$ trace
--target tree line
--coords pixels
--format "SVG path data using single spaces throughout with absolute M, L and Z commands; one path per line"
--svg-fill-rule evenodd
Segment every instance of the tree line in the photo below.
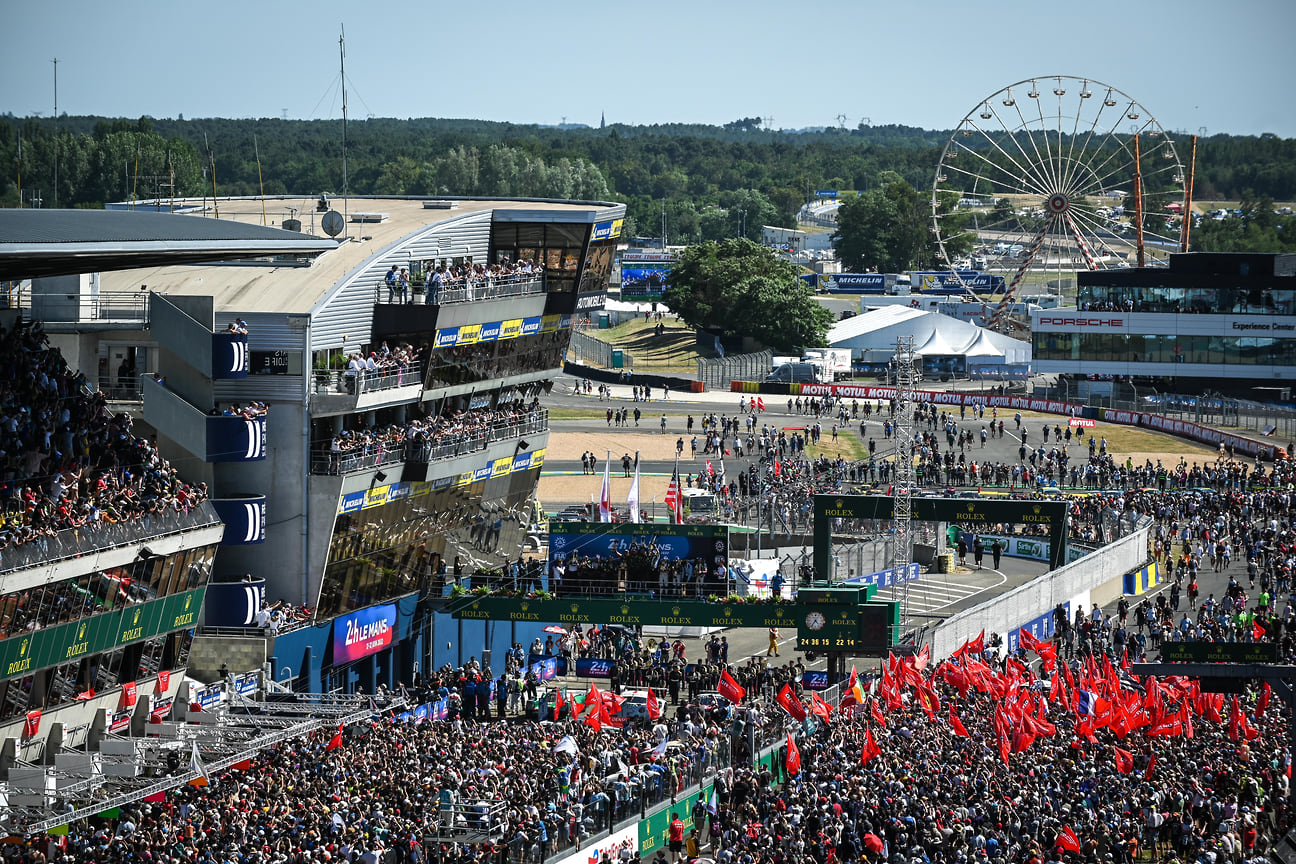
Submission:
M 758 240 L 762 225 L 792 226 L 800 206 L 819 189 L 879 192 L 895 203 L 897 177 L 924 199 L 949 132 L 896 125 L 795 133 L 761 130 L 751 117 L 721 126 L 675 124 L 564 129 L 471 120 L 377 118 L 348 124 L 348 190 L 353 194 L 464 195 L 622 200 L 628 205 L 627 232 L 660 236 L 663 220 L 670 242 L 686 243 L 740 236 Z M 57 141 L 52 118 L 0 117 L 0 206 L 18 206 L 20 174 L 25 207 L 37 196 L 45 206 L 93 207 L 134 197 L 224 195 L 341 193 L 342 189 L 342 121 L 287 121 L 276 119 L 124 119 L 71 116 L 59 117 Z M 1296 199 L 1296 140 L 1275 137 L 1214 135 L 1199 142 L 1195 192 L 1198 200 Z M 58 155 L 58 191 L 53 190 L 55 151 Z

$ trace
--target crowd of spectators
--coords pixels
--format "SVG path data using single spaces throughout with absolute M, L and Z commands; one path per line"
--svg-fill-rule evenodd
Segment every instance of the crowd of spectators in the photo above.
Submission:
M 384 339 L 377 348 L 366 355 L 360 351 L 348 354 L 344 375 L 348 392 L 352 394 L 419 383 L 424 355 L 408 343 L 400 343 L 393 350 Z
M 532 281 L 542 271 L 529 260 L 511 261 L 505 259 L 498 263 L 488 265 L 477 263 L 439 264 L 429 261 L 422 264 L 423 281 L 412 280 L 408 270 L 394 265 L 384 274 L 382 287 L 386 292 L 386 303 L 411 303 L 416 293 L 426 294 L 426 303 L 433 304 L 477 301 L 504 295 L 506 286 Z
M 59 531 L 129 522 L 166 512 L 186 512 L 207 498 L 206 484 L 192 486 L 183 482 L 169 462 L 161 457 L 154 442 L 134 436 L 130 415 L 110 413 L 103 393 L 89 389 L 85 377 L 70 368 L 59 351 L 51 346 L 38 323 L 19 321 L 9 331 L 0 330 L 0 461 L 0 548 L 50 540 Z
M 342 430 L 328 441 L 321 456 L 329 474 L 386 464 L 393 461 L 425 461 L 456 456 L 486 448 L 494 432 L 499 432 L 501 437 L 525 433 L 528 428 L 537 428 L 545 422 L 546 414 L 535 399 L 528 403 L 518 401 L 494 408 L 481 408 L 459 411 L 449 411 L 428 417 Z M 363 418 L 349 418 L 360 424 Z

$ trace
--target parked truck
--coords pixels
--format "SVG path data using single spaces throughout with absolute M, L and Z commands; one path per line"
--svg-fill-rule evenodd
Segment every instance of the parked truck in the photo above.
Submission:
M 815 364 L 820 367 L 824 381 L 847 380 L 853 378 L 851 349 L 817 348 L 804 350 L 802 361 Z
M 824 383 L 829 380 L 820 365 L 810 362 L 790 362 L 775 367 L 765 380 L 769 382 L 784 383 Z

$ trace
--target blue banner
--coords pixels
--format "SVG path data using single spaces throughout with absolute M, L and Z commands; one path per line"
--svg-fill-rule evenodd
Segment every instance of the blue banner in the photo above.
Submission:
M 610 678 L 612 670 L 615 665 L 615 661 L 609 659 L 589 658 L 578 658 L 575 662 L 576 677 L 601 678 Z
M 918 579 L 920 572 L 920 565 L 912 562 L 908 567 L 908 577 L 904 579 L 904 574 L 894 574 L 893 568 L 868 574 L 850 579 L 845 581 L 853 583 L 870 584 L 875 584 L 881 589 L 903 584 Z
M 369 656 L 388 647 L 393 643 L 397 622 L 396 604 L 386 604 L 366 608 L 334 620 L 332 661 L 334 665 L 339 665 Z
M 236 498 L 210 500 L 225 527 L 221 545 L 243 545 L 261 543 L 265 538 L 265 506 L 266 500 L 264 495 L 249 495 Z
M 807 671 L 802 673 L 801 682 L 804 689 L 819 691 L 827 690 L 829 687 L 829 680 L 827 671 Z
M 1053 611 L 1051 609 L 1016 628 L 1011 629 L 1007 635 L 1007 649 L 1010 654 L 1017 651 L 1020 646 L 1020 629 L 1024 628 L 1036 638 L 1041 640 L 1052 638 L 1055 632 Z M 1070 618 L 1070 601 L 1062 604 L 1066 613 Z
M 246 334 L 222 332 L 212 334 L 212 369 L 210 370 L 212 379 L 240 379 L 249 376 L 250 358 Z
M 206 462 L 238 462 L 262 460 L 266 458 L 266 414 L 249 419 L 239 416 L 206 416 Z

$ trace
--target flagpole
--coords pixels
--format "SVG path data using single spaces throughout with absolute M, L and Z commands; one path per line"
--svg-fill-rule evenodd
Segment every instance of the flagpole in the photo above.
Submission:
M 608 448 L 605 463 L 605 471 L 600 496 L 599 504 L 600 522 L 605 523 L 611 523 L 610 470 L 610 466 L 611 452 Z
M 631 511 L 631 523 L 640 523 L 640 467 L 639 463 L 640 451 L 636 450 L 634 469 L 634 475 L 627 499 L 627 503 Z

